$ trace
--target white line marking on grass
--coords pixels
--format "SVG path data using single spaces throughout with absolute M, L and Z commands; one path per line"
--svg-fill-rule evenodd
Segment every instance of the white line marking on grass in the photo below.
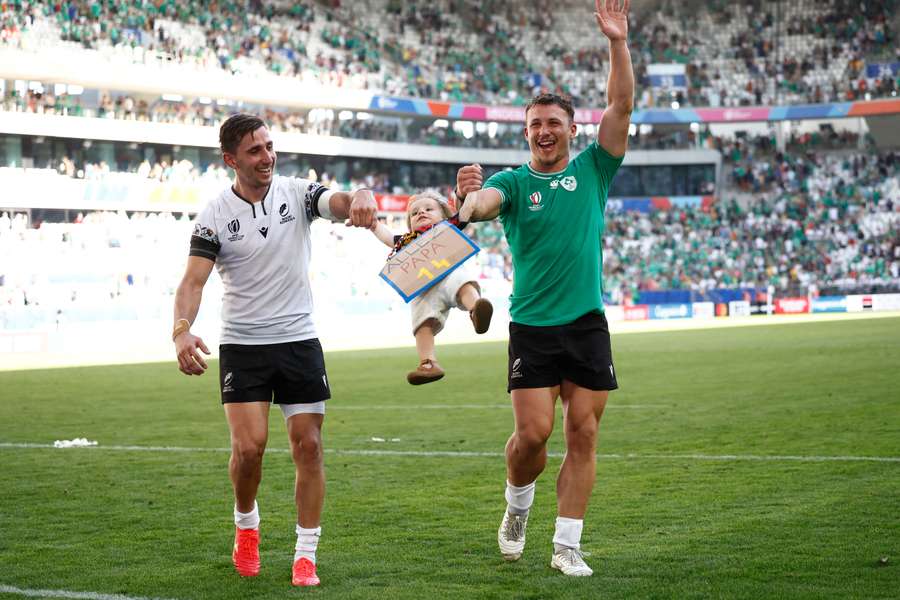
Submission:
M 411 405 L 407 404 L 389 405 L 341 405 L 337 404 L 328 406 L 328 411 L 337 410 L 441 410 L 466 409 L 511 409 L 512 405 L 508 403 L 502 404 L 427 404 Z M 653 404 L 631 404 L 627 405 L 607 405 L 604 410 L 615 409 L 648 409 L 669 407 L 675 405 Z
M 900 463 L 900 457 L 860 456 L 775 455 L 748 455 L 734 454 L 718 455 L 696 454 L 667 454 L 609 453 L 596 455 L 601 459 L 638 460 L 689 460 L 712 461 L 777 461 L 800 462 L 861 462 Z M 57 449 L 51 444 L 27 443 L 0 443 L 0 449 L 52 449 L 63 452 L 110 450 L 108 451 L 226 453 L 231 452 L 231 448 L 217 448 L 158 446 L 139 446 L 103 445 L 62 449 Z M 363 449 L 337 449 L 331 448 L 323 450 L 327 454 L 354 456 L 440 457 L 486 457 L 493 458 L 506 456 L 501 452 L 492 452 L 441 450 L 428 451 Z M 279 448 L 268 448 L 267 453 L 288 453 L 289 449 Z M 548 456 L 561 459 L 563 453 L 549 451 Z
M 76 592 L 61 590 L 23 589 L 4 585 L 0 585 L 0 593 L 12 594 L 29 597 L 46 598 L 59 598 L 89 600 L 166 600 L 159 598 L 153 598 L 130 596 L 118 594 L 106 594 L 90 592 Z

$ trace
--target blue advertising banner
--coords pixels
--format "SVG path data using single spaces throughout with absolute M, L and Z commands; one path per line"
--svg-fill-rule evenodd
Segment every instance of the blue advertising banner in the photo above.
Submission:
M 813 299 L 811 305 L 811 313 L 840 313 L 848 311 L 848 302 L 846 296 L 823 296 L 818 298 Z
M 648 75 L 651 87 L 670 89 L 673 88 L 687 88 L 687 81 L 686 76 L 682 74 L 683 75 Z
M 672 64 L 648 64 L 647 69 L 648 79 L 652 87 L 669 89 L 676 88 L 687 88 L 687 80 L 685 72 L 685 65 L 677 63 Z
M 900 62 L 895 62 L 893 63 L 871 63 L 866 65 L 866 74 L 867 78 L 875 79 L 882 78 L 889 78 L 896 77 L 900 72 Z
M 650 319 L 667 319 L 692 318 L 692 308 L 691 304 L 655 304 L 650 306 Z

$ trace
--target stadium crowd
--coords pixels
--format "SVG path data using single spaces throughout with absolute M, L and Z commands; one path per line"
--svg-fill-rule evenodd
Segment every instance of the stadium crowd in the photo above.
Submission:
M 281 111 L 263 107 L 251 108 L 265 119 L 273 131 L 334 136 L 352 139 L 458 147 L 497 149 L 528 149 L 519 124 L 498 124 L 494 130 L 483 123 L 476 124 L 466 133 L 449 122 L 436 120 L 425 126 L 407 119 L 387 118 L 371 115 L 367 118 L 342 117 L 339 111 L 321 109 L 304 112 Z M 7 93 L 0 104 L 0 111 L 69 116 L 82 116 L 217 127 L 235 108 L 214 103 L 187 102 L 160 100 L 149 103 L 129 95 L 102 94 L 96 106 L 87 106 L 76 96 L 50 93 L 48 83 L 42 91 L 28 90 L 21 94 L 14 90 Z M 665 150 L 691 148 L 729 149 L 725 157 L 731 156 L 736 146 L 738 154 L 735 163 L 748 149 L 771 150 L 775 147 L 774 134 L 755 136 L 746 141 L 730 144 L 711 134 L 707 125 L 701 125 L 696 132 L 690 128 L 658 130 L 634 127 L 628 146 L 634 150 Z M 791 133 L 786 141 L 788 151 L 796 153 L 811 150 L 825 150 L 857 147 L 859 134 L 826 129 L 815 133 Z M 583 148 L 592 138 L 593 128 L 580 126 L 575 142 L 575 148 Z
M 900 290 L 900 153 L 871 154 L 846 152 L 781 155 L 755 164 L 769 166 L 754 173 L 755 194 L 741 196 L 739 187 L 727 189 L 722 195 L 724 200 L 708 209 L 678 207 L 646 213 L 608 211 L 604 250 L 605 287 L 610 303 L 638 303 L 642 290 L 687 289 L 701 294 L 712 289 L 773 286 L 778 293 L 795 295 L 878 290 Z M 67 299 L 90 297 L 62 273 L 69 263 L 50 260 L 52 256 L 66 256 L 82 264 L 103 265 L 105 276 L 85 275 L 90 290 L 103 278 L 111 301 L 136 282 L 168 295 L 175 286 L 170 267 L 162 273 L 145 264 L 149 255 L 157 265 L 158 248 L 182 248 L 190 221 L 185 215 L 120 213 L 88 213 L 75 218 L 73 223 L 45 223 L 28 229 L 21 214 L 0 216 L 0 250 L 4 256 L 48 256 L 36 273 L 17 279 L 15 294 L 10 289 L 13 279 L 6 273 L 3 300 L 10 305 L 41 296 L 28 290 L 29 282 L 63 282 L 51 288 Z M 500 222 L 477 223 L 467 231 L 484 250 L 477 259 L 483 279 L 512 280 L 512 267 Z M 364 243 L 338 226 L 322 225 L 317 234 L 328 239 L 345 270 L 354 294 L 378 296 L 377 278 L 367 281 L 347 257 L 359 255 L 346 245 Z M 110 272 L 110 265 L 122 265 L 125 250 L 129 267 Z M 393 227 L 402 228 L 402 218 L 387 215 Z M 184 257 L 172 256 L 175 265 Z M 332 272 L 331 279 L 343 280 Z
M 298 2 L 151 2 L 105 3 L 89 0 L 49 3 L 20 0 L 0 6 L 0 44 L 24 48 L 46 47 L 52 38 L 59 47 L 131 54 L 135 62 L 161 61 L 251 75 L 274 74 L 332 86 L 368 89 L 392 95 L 482 103 L 521 105 L 539 89 L 569 93 L 580 107 L 604 105 L 607 49 L 587 28 L 593 24 L 583 1 L 563 0 L 552 10 L 542 4 L 488 0 L 397 1 L 389 0 Z M 755 0 L 739 3 L 717 0 L 703 4 L 663 1 L 660 9 L 635 17 L 631 42 L 638 85 L 637 108 L 680 106 L 736 106 L 830 102 L 896 96 L 900 71 L 889 69 L 872 74 L 865 69 L 868 63 L 889 65 L 900 60 L 900 48 L 893 26 L 897 0 L 872 0 L 868 2 L 798 0 L 779 8 L 771 1 Z M 683 65 L 687 80 L 683 87 L 652 86 L 647 66 L 658 63 Z M 586 19 L 572 21 L 571 15 L 582 13 Z

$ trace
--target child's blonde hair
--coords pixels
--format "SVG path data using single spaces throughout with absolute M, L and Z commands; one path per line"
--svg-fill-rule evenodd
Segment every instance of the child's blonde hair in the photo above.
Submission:
M 436 201 L 441 208 L 444 218 L 447 219 L 451 217 L 453 213 L 446 199 L 434 191 L 426 190 L 410 196 L 407 207 L 406 216 L 407 230 L 412 230 L 411 219 L 411 209 L 413 205 L 417 200 L 426 199 L 431 199 Z

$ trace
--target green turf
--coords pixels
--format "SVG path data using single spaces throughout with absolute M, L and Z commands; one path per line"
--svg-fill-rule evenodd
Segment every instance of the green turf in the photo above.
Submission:
M 0 443 L 52 443 L 55 439 L 90 438 L 104 446 L 125 445 L 206 448 L 212 451 L 153 452 L 0 447 L 0 586 L 184 599 L 309 597 L 340 598 L 897 598 L 900 580 L 900 462 L 700 459 L 688 456 L 900 457 L 900 318 L 616 336 L 613 343 L 621 390 L 613 394 L 601 427 L 599 454 L 598 480 L 581 540 L 596 574 L 593 578 L 567 579 L 549 568 L 557 456 L 539 481 L 523 560 L 507 564 L 499 558 L 495 537 L 503 506 L 504 463 L 500 456 L 361 455 L 360 450 L 501 452 L 513 424 L 505 387 L 505 347 L 501 344 L 438 347 L 447 378 L 419 389 L 406 385 L 404 375 L 415 363 L 413 349 L 336 353 L 326 356 L 333 392 L 325 429 L 328 488 L 319 556 L 322 589 L 293 591 L 288 584 L 293 542 L 292 470 L 281 415 L 274 411 L 260 500 L 263 521 L 262 574 L 256 579 L 239 580 L 230 564 L 232 496 L 226 470 L 228 432 L 218 401 L 216 377 L 186 378 L 171 364 L 0 373 Z M 556 454 L 563 450 L 558 421 L 550 446 Z M 424 405 L 481 405 L 453 410 L 413 408 Z

